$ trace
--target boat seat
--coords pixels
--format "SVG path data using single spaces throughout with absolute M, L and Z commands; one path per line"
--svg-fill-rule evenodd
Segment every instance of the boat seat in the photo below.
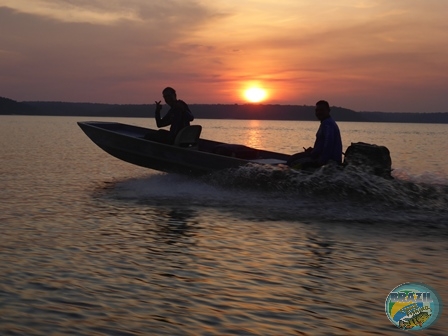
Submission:
M 198 141 L 202 130 L 202 126 L 198 125 L 190 125 L 192 126 L 187 126 L 180 130 L 175 139 L 174 144 L 174 145 L 191 149 L 198 149 Z

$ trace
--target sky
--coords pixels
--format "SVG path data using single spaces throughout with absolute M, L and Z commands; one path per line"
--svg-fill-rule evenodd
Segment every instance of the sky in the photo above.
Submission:
M 263 104 L 312 105 L 320 99 L 328 100 L 331 105 L 344 107 L 359 111 L 406 112 L 448 112 L 448 0 L 308 0 L 13 0 L 0 0 L 0 96 L 20 101 L 57 101 L 129 104 L 148 104 L 162 99 L 162 90 L 167 86 L 175 87 L 179 98 L 190 104 L 243 104 L 248 102 L 244 90 L 257 88 L 265 94 Z

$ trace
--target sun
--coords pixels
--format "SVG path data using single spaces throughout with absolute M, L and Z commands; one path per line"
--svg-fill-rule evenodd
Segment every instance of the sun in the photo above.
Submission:
M 267 91 L 261 88 L 257 87 L 253 87 L 246 89 L 244 92 L 244 96 L 249 102 L 256 103 L 260 102 L 266 99 L 267 95 Z

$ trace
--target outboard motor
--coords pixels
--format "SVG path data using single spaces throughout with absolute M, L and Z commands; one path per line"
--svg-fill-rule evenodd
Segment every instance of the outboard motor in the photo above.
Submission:
M 390 179 L 394 178 L 391 175 L 392 167 L 391 169 L 392 163 L 390 153 L 387 147 L 360 142 L 356 143 L 351 143 L 344 154 L 345 156 L 343 164 L 345 166 L 349 166 L 349 165 L 361 167 L 368 172 L 384 178 Z

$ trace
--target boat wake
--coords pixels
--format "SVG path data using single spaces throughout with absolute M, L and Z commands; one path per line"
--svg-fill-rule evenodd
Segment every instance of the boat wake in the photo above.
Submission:
M 260 190 L 277 194 L 283 194 L 285 198 L 306 199 L 313 199 L 317 201 L 334 202 L 333 204 L 348 204 L 380 210 L 408 211 L 408 213 L 425 212 L 437 217 L 442 216 L 448 219 L 448 186 L 447 179 L 429 174 L 420 177 L 406 175 L 402 172 L 394 172 L 394 179 L 385 179 L 363 171 L 361 167 L 348 166 L 344 170 L 332 165 L 325 166 L 312 174 L 306 172 L 294 171 L 285 166 L 272 167 L 257 165 L 249 165 L 239 168 L 214 174 L 207 177 L 207 181 L 212 184 L 219 185 L 229 188 L 244 188 Z
M 397 178 L 389 180 L 369 174 L 355 167 L 342 170 L 336 167 L 326 166 L 312 174 L 290 170 L 284 166 L 273 167 L 258 165 L 249 165 L 239 168 L 210 174 L 199 179 L 173 174 L 153 174 L 148 176 L 113 182 L 102 188 L 102 197 L 110 197 L 121 200 L 131 200 L 144 205 L 187 207 L 205 207 L 222 211 L 251 220 L 270 220 L 305 221 L 310 220 L 346 222 L 386 223 L 423 223 L 427 225 L 445 226 L 448 221 L 448 184 L 438 178 L 436 183 L 408 179 Z
M 419 182 L 408 180 L 397 178 L 388 180 L 365 172 L 359 167 L 348 166 L 343 170 L 336 166 L 328 165 L 313 173 L 294 171 L 285 166 L 274 166 L 249 165 L 239 168 L 210 175 L 205 179 L 209 182 L 227 187 L 258 189 L 266 191 L 281 191 L 289 194 L 293 194 L 322 197 L 326 199 L 341 200 L 341 198 L 361 201 L 385 203 L 397 206 L 426 208 L 434 210 L 439 209 L 446 209 L 448 205 L 448 185 L 439 179 L 433 179 L 438 183 Z

